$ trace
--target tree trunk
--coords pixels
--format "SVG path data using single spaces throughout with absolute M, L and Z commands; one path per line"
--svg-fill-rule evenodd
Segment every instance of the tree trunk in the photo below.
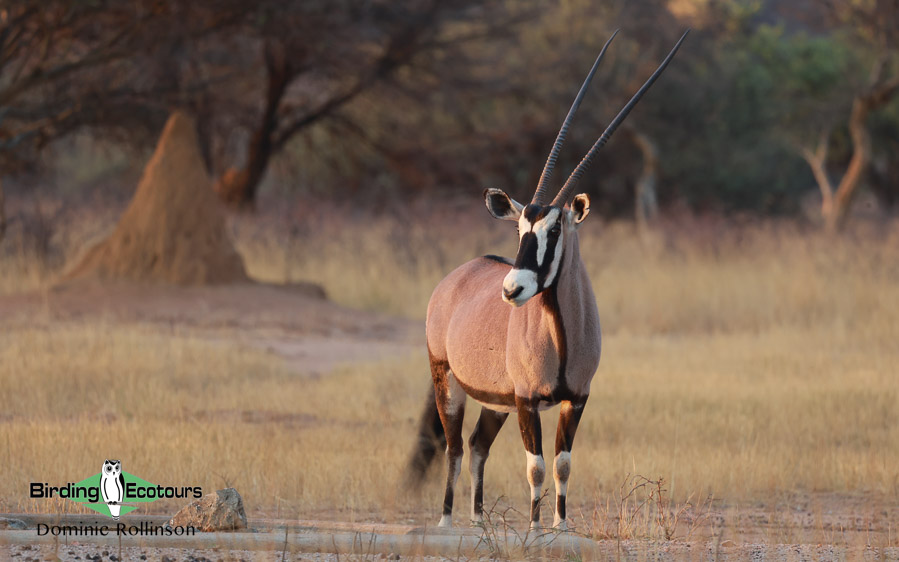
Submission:
M 272 146 L 270 137 L 266 138 L 264 130 L 259 129 L 254 135 L 249 144 L 246 166 L 240 169 L 231 168 L 226 171 L 216 183 L 215 188 L 221 198 L 228 206 L 252 211 L 255 205 L 256 194 L 269 162 L 272 155 Z
M 642 158 L 642 169 L 635 183 L 635 217 L 638 233 L 642 238 L 646 238 L 648 232 L 658 213 L 657 186 L 658 163 L 659 159 L 657 144 L 645 134 L 633 128 L 629 128 L 628 130 L 635 144 L 641 152 Z
M 821 133 L 816 149 L 813 151 L 805 147 L 800 147 L 800 152 L 809 165 L 820 190 L 822 197 L 821 215 L 826 221 L 833 211 L 833 187 L 827 172 L 826 167 L 830 130 L 827 129 Z
M 215 188 L 222 200 L 231 207 L 249 209 L 254 207 L 257 191 L 274 151 L 274 134 L 278 124 L 277 114 L 280 103 L 290 83 L 295 75 L 289 63 L 283 45 L 270 43 L 265 47 L 265 61 L 268 78 L 266 101 L 262 117 L 249 143 L 246 164 L 242 169 L 232 168 L 226 171 L 216 183 Z
M 257 190 L 272 156 L 284 147 L 293 136 L 305 128 L 329 116 L 382 79 L 410 60 L 421 46 L 416 41 L 430 23 L 429 19 L 439 4 L 435 1 L 424 16 L 428 19 L 401 28 L 393 35 L 382 53 L 370 66 L 370 70 L 357 79 L 353 85 L 341 92 L 336 92 L 318 107 L 304 114 L 288 119 L 282 114 L 280 124 L 278 115 L 280 103 L 290 83 L 307 68 L 306 53 L 297 53 L 294 45 L 288 54 L 288 48 L 276 41 L 267 42 L 265 50 L 265 60 L 268 77 L 268 85 L 265 107 L 262 118 L 249 144 L 246 165 L 241 169 L 229 169 L 216 184 L 216 190 L 224 201 L 232 206 L 253 208 Z
M 828 208 L 822 205 L 822 211 L 827 232 L 834 233 L 842 229 L 852 197 L 856 191 L 865 170 L 870 160 L 871 141 L 866 126 L 866 120 L 871 108 L 870 96 L 856 97 L 853 105 L 849 125 L 850 134 L 853 144 L 853 153 L 847 169 L 834 193 L 832 201 Z
M 2 183 L 2 180 L 0 180 L 0 242 L 1 244 L 5 236 L 7 225 L 7 220 L 5 210 L 5 201 Z

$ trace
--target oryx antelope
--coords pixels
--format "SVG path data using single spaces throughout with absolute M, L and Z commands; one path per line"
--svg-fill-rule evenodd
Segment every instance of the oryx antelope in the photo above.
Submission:
M 455 484 L 460 473 L 463 451 L 462 424 L 466 394 L 482 405 L 480 416 L 469 440 L 472 489 L 472 521 L 482 521 L 484 465 L 492 444 L 510 412 L 516 412 L 527 458 L 527 478 L 530 488 L 532 527 L 539 524 L 539 501 L 545 474 L 539 411 L 561 404 L 552 470 L 556 492 L 554 526 L 564 527 L 572 444 L 600 360 L 601 336 L 597 309 L 591 285 L 580 256 L 577 230 L 589 211 L 589 198 L 585 193 L 572 197 L 573 189 L 593 158 L 672 59 L 688 33 L 684 33 L 664 61 L 609 125 L 549 204 L 545 195 L 553 168 L 573 117 L 604 54 L 615 35 L 607 41 L 586 78 L 560 130 L 530 204 L 522 205 L 497 188 L 485 190 L 486 207 L 495 218 L 512 221 L 518 225 L 519 247 L 515 262 L 489 255 L 470 261 L 450 273 L 435 289 L 428 305 L 426 329 L 434 391 L 423 417 L 419 443 L 410 466 L 414 476 L 422 474 L 437 450 L 433 441 L 445 438 L 447 466 L 446 492 L 439 526 L 451 526 Z

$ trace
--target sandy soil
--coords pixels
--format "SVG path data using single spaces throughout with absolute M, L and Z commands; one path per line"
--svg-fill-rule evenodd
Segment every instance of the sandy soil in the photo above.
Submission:
M 0 297 L 0 316 L 6 329 L 102 320 L 114 324 L 147 324 L 179 330 L 223 344 L 241 343 L 282 356 L 299 375 L 312 376 L 325 374 L 339 364 L 378 359 L 422 351 L 424 340 L 422 323 L 346 309 L 328 301 L 317 287 L 305 285 L 283 286 L 249 283 L 202 288 L 77 281 L 38 293 Z M 899 560 L 899 503 L 874 502 L 865 495 L 797 494 L 761 505 L 717 505 L 689 541 L 599 541 L 602 556 L 629 560 L 722 559 L 825 560 L 840 559 Z M 6 544 L 0 530 L 0 558 L 25 562 L 52 560 L 148 560 L 179 561 L 281 560 L 279 552 L 199 550 L 178 548 L 125 548 L 121 552 L 95 544 L 44 545 Z M 340 560 L 335 554 L 293 554 L 286 559 Z M 313 515 L 321 519 L 340 519 L 340 514 L 324 511 Z M 373 559 L 396 558 L 386 551 L 366 557 Z
M 121 546 L 110 540 L 61 538 L 57 541 L 48 541 L 46 537 L 38 544 L 30 544 L 28 538 L 33 531 L 15 533 L 0 531 L 0 553 L 10 560 L 25 562 L 68 560 L 75 561 L 129 561 L 160 560 L 164 562 L 246 561 L 267 560 L 340 560 L 341 555 L 345 559 L 384 560 L 436 560 L 445 558 L 447 552 L 456 552 L 458 559 L 484 558 L 497 559 L 563 559 L 562 555 L 547 556 L 533 541 L 525 552 L 510 543 L 495 543 L 477 538 L 482 536 L 478 530 L 466 529 L 456 533 L 421 533 L 420 529 L 406 534 L 399 529 L 369 530 L 358 524 L 355 534 L 347 535 L 347 529 L 331 528 L 327 524 L 324 528 L 292 529 L 291 535 L 301 534 L 321 546 L 322 552 L 309 551 L 309 543 L 297 550 L 297 542 L 292 542 L 279 549 L 235 549 L 227 533 L 213 539 L 210 544 L 231 544 L 231 548 L 180 548 L 163 543 L 164 547 L 152 545 L 152 538 L 140 546 Z M 590 541 L 575 537 L 575 541 L 588 542 L 576 555 L 573 550 L 564 559 L 633 560 L 899 560 L 899 547 L 875 544 L 836 542 L 831 544 L 813 543 L 742 542 L 716 537 L 711 539 L 658 541 L 641 539 L 621 541 L 611 540 Z M 406 542 L 417 553 L 405 552 L 401 556 L 387 546 L 390 534 L 417 535 Z M 278 529 L 254 529 L 254 533 L 281 535 Z M 456 544 L 461 545 L 463 536 L 467 539 L 465 549 L 456 549 Z M 564 540 L 564 536 L 557 536 L 549 542 Z
M 601 545 L 601 559 L 640 560 L 816 560 L 824 561 L 841 560 L 899 560 L 899 548 L 884 549 L 874 548 L 852 548 L 816 545 L 746 545 L 739 547 L 717 547 L 713 544 L 689 543 L 671 543 L 662 545 L 626 543 L 619 549 L 611 542 Z M 52 545 L 0 546 L 0 550 L 12 561 L 23 562 L 54 561 L 117 561 L 142 562 L 146 560 L 168 562 L 232 562 L 306 560 L 339 562 L 341 555 L 345 561 L 348 554 L 320 553 L 285 553 L 274 551 L 206 550 L 171 548 L 123 548 L 121 552 L 94 545 L 73 545 L 57 548 Z M 426 556 L 401 556 L 390 553 L 371 553 L 351 556 L 352 560 L 440 560 L 445 558 Z

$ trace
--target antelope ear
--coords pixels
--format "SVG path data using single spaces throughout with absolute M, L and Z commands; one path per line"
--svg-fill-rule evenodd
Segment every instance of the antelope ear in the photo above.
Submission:
M 485 202 L 488 209 L 492 216 L 498 219 L 518 221 L 524 206 L 511 198 L 504 191 L 497 189 L 489 188 L 484 191 Z
M 582 193 L 575 196 L 571 204 L 571 211 L 574 224 L 579 224 L 586 218 L 589 213 L 590 207 L 590 200 L 587 194 Z

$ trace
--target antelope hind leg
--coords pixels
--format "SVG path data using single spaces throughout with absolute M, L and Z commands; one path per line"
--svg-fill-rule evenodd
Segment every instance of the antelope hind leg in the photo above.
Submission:
M 502 426 L 508 417 L 508 413 L 498 412 L 482 407 L 479 419 L 469 439 L 470 453 L 470 464 L 472 503 L 472 511 L 471 520 L 473 524 L 479 524 L 483 522 L 483 477 L 485 464 L 489 454 L 489 450 Z
M 443 426 L 447 444 L 446 452 L 447 466 L 447 474 L 446 487 L 442 515 L 438 527 L 452 527 L 452 513 L 454 498 L 454 488 L 460 474 L 463 449 L 462 426 L 466 396 L 449 368 L 448 364 L 436 365 L 432 362 L 432 374 L 434 378 L 438 412 Z

